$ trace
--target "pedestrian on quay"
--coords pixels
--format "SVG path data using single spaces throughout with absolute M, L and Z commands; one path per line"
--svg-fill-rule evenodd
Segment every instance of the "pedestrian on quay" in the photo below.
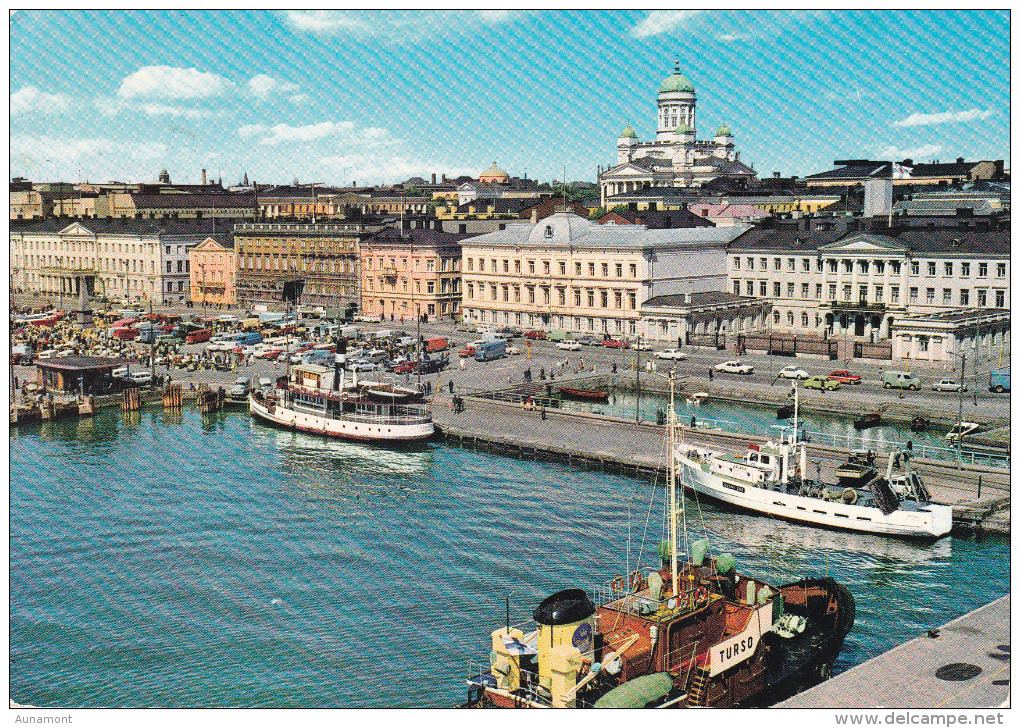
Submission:
M 452 380 L 452 378 L 448 383 L 449 393 L 452 394 L 454 390 L 454 384 Z
M 691 429 L 695 429 L 696 427 L 696 416 L 692 415 L 691 418 L 691 426 L 690 424 Z
M 539 379 L 541 380 L 545 380 L 546 376 L 544 367 L 543 366 L 540 370 Z
M 459 365 L 460 369 L 465 369 L 465 362 L 464 357 L 460 357 L 459 360 Z
M 544 405 L 540 407 L 540 417 L 543 421 L 547 419 L 546 409 Z
M 617 364 L 618 363 L 614 362 L 612 364 L 612 372 L 613 374 L 617 373 Z
M 709 380 L 712 381 L 714 376 L 714 372 L 713 368 L 710 367 L 709 370 Z

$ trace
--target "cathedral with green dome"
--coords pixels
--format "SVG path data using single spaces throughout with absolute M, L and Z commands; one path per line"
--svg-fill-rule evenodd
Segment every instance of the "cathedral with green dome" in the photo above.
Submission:
M 755 176 L 754 169 L 740 161 L 734 142 L 734 137 L 727 124 L 722 123 L 711 140 L 696 140 L 696 94 L 693 81 L 681 72 L 678 60 L 674 72 L 663 80 L 659 88 L 657 99 L 658 110 L 654 140 L 641 142 L 636 131 L 629 122 L 617 138 L 617 163 L 599 171 L 599 184 L 603 206 L 612 205 L 611 197 L 648 190 L 654 195 L 654 188 L 698 187 L 709 181 L 724 178 L 744 183 Z

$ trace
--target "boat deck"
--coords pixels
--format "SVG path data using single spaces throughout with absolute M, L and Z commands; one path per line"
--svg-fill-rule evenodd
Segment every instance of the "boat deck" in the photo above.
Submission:
M 775 706 L 785 708 L 958 708 L 999 707 L 1009 699 L 1011 658 L 1009 623 L 1010 596 L 1006 596 L 938 628 L 937 637 L 922 635 L 830 679 Z

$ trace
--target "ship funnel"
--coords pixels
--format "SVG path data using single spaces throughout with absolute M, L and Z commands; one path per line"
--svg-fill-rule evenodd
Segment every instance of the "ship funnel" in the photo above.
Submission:
M 538 626 L 537 658 L 539 669 L 539 682 L 550 694 L 553 705 L 570 702 L 565 693 L 564 675 L 571 671 L 573 663 L 582 655 L 594 651 L 594 616 L 597 608 L 583 589 L 572 588 L 559 591 L 544 599 L 532 614 Z

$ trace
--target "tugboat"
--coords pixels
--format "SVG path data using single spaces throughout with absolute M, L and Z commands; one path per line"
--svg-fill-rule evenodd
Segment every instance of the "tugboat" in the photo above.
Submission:
M 691 446 L 680 450 L 676 455 L 693 490 L 721 502 L 760 514 L 822 527 L 907 538 L 937 539 L 949 534 L 952 524 L 952 506 L 931 503 L 931 496 L 918 475 L 910 470 L 911 450 L 890 453 L 885 478 L 874 478 L 865 483 L 831 485 L 807 476 L 807 446 L 798 427 L 799 392 L 795 391 L 795 412 L 792 426 L 781 426 L 779 441 L 751 446 L 742 458 Z M 866 467 L 854 469 L 862 480 L 871 475 Z
M 609 398 L 609 392 L 604 390 L 598 390 L 560 386 L 558 389 L 559 394 L 565 398 L 584 401 L 607 402 Z
M 855 429 L 859 431 L 873 427 L 880 426 L 884 423 L 880 412 L 870 412 L 872 413 L 867 413 L 854 420 L 853 425 Z
M 683 490 L 677 483 L 676 458 L 670 457 L 668 488 L 669 540 L 660 545 L 661 566 L 637 569 L 595 589 L 596 602 L 581 588 L 564 589 L 549 596 L 533 611 L 534 624 L 501 627 L 492 632 L 489 666 L 470 671 L 466 707 L 538 708 L 547 707 L 729 707 L 770 705 L 828 677 L 856 616 L 853 595 L 831 578 L 810 578 L 779 586 L 739 573 L 732 554 L 710 555 L 708 538 L 687 543 L 686 512 Z M 671 393 L 668 424 L 671 451 L 676 448 L 677 424 Z M 690 545 L 688 562 L 681 564 L 679 535 L 682 531 L 685 553 Z

